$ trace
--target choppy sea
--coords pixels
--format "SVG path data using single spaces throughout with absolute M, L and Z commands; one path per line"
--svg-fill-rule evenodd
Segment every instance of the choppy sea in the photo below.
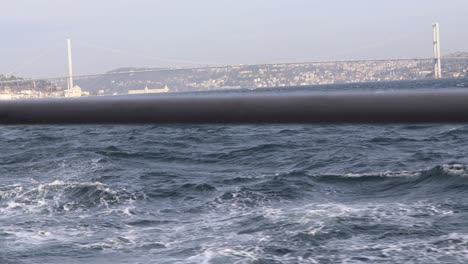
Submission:
M 239 125 L 103 126 L 0 126 L 0 263 L 259 263 L 468 263 L 468 125 L 338 125 Z M 460 81 L 391 83 L 364 85 L 363 89 L 435 88 L 461 88 L 466 85 Z M 336 88 L 354 89 L 355 85 Z

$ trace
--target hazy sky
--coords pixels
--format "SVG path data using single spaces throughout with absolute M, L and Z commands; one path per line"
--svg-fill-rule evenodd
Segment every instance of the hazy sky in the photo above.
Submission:
M 72 39 L 75 74 L 96 73 L 127 66 L 143 67 L 194 66 L 213 64 L 240 64 L 343 59 L 410 57 L 432 57 L 432 23 L 437 21 L 441 24 L 442 54 L 457 51 L 468 51 L 468 0 L 242 0 L 0 0 L 0 36 L 0 73 L 12 73 L 31 77 L 64 75 L 66 71 L 66 36 Z

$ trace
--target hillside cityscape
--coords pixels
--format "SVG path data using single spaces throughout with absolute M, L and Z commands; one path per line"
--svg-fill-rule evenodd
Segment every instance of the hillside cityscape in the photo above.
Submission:
M 426 79 L 433 78 L 433 60 L 398 60 L 366 61 L 362 61 L 307 63 L 270 64 L 256 65 L 239 65 L 216 67 L 202 67 L 190 69 L 181 69 L 123 68 L 110 71 L 107 75 L 83 77 L 75 77 L 75 87 L 67 89 L 67 79 L 29 81 L 23 77 L 0 75 L 0 100 L 54 97 L 74 97 L 100 95 L 149 94 L 160 93 L 217 90 L 243 88 L 256 89 L 272 87 L 305 86 L 331 84 Z M 442 59 L 442 66 L 443 78 L 456 78 L 468 76 L 468 52 L 460 52 L 448 55 L 451 59 Z

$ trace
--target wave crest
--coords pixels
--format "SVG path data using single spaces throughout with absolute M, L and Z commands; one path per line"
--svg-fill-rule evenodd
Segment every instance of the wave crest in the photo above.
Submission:
M 112 188 L 100 182 L 65 182 L 57 180 L 49 183 L 45 183 L 30 187 L 20 186 L 7 186 L 0 189 L 0 212 L 23 210 L 46 213 L 49 212 L 66 212 L 78 210 L 86 210 L 97 207 L 109 207 L 116 204 L 139 199 L 144 198 L 143 194 L 132 193 L 123 188 Z

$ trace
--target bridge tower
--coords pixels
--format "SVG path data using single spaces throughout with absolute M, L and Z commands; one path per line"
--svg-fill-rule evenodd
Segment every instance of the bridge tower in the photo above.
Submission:
M 68 90 L 72 89 L 74 87 L 73 80 L 72 60 L 71 47 L 71 41 L 68 37 L 67 41 L 68 57 L 68 80 L 67 87 L 68 85 Z
M 440 43 L 440 39 L 439 24 L 434 22 L 433 27 L 433 39 L 434 59 L 434 76 L 437 80 L 438 79 L 442 78 L 441 61 Z

